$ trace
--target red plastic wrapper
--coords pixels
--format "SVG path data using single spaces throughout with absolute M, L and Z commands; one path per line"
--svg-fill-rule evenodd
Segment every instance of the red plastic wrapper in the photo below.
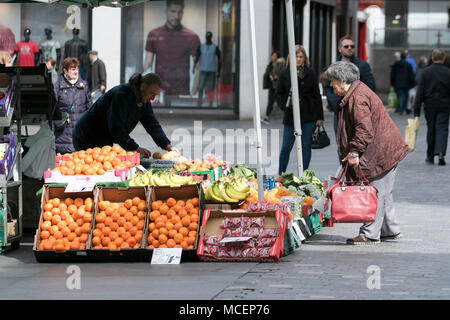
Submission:
M 277 239 L 277 237 L 272 237 L 270 238 L 261 238 L 256 240 L 256 247 L 261 248 L 271 248 L 275 243 Z
M 230 256 L 228 251 L 230 251 L 227 248 L 219 247 L 217 254 L 217 257 L 220 258 L 229 258 Z
M 246 229 L 243 229 L 242 236 L 245 237 L 249 237 L 256 238 L 260 237 L 260 236 L 264 229 L 262 228 L 250 228 Z
M 218 256 L 219 248 L 218 246 L 210 245 L 205 245 L 204 248 L 204 253 L 206 254 L 210 254 L 216 257 Z
M 208 245 L 212 246 L 216 246 L 220 245 L 220 242 L 223 238 L 223 236 L 204 236 L 203 238 L 203 242 L 205 246 L 209 246 Z
M 264 225 L 264 216 L 262 217 L 242 217 L 242 227 L 245 228 L 262 228 Z
M 278 229 L 272 228 L 264 228 L 259 238 L 269 238 L 278 237 Z
M 229 229 L 227 228 L 234 229 L 241 227 L 242 223 L 242 218 L 240 217 L 224 217 L 221 225 L 220 228 L 225 229 Z
M 229 257 L 234 258 L 241 258 L 242 256 L 242 252 L 243 250 L 241 248 L 233 247 L 229 249 L 228 252 Z
M 271 254 L 270 253 L 271 248 L 269 247 L 265 247 L 263 248 L 256 248 L 258 256 L 259 257 L 267 257 Z
M 241 237 L 243 232 L 243 230 L 240 226 L 239 228 L 232 229 L 228 228 L 224 230 L 224 232 L 223 236 L 226 237 Z

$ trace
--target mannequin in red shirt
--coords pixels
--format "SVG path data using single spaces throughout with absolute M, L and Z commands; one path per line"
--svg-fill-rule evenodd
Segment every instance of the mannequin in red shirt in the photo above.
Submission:
M 28 27 L 24 32 L 24 40 L 17 43 L 14 48 L 14 54 L 17 58 L 16 65 L 19 66 L 34 66 L 38 65 L 39 59 L 39 50 L 37 44 L 30 39 L 31 30 Z

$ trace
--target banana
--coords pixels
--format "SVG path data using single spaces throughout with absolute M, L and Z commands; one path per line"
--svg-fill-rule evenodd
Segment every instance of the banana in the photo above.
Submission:
M 144 174 L 142 177 L 142 181 L 144 185 L 149 185 L 150 183 L 150 179 L 148 174 Z
M 239 201 L 240 200 L 229 197 L 227 193 L 226 192 L 226 186 L 223 186 L 220 191 L 220 194 L 225 201 L 226 202 L 234 203 Z
M 239 192 L 235 189 L 233 184 L 228 184 L 226 187 L 226 192 L 229 197 L 235 199 L 239 200 L 243 200 L 247 198 L 248 194 L 247 192 L 243 193 Z
M 210 193 L 209 193 L 213 201 L 220 202 L 224 202 L 224 200 L 220 194 L 220 190 L 218 189 L 218 185 L 217 183 L 213 183 L 209 188 L 210 188 Z
M 167 184 L 164 178 L 157 174 L 155 175 L 153 175 L 153 179 L 154 185 L 159 186 L 163 186 L 167 185 Z
M 238 180 L 236 183 L 232 184 L 235 190 L 240 193 L 248 193 L 250 191 L 250 187 L 243 181 L 242 180 Z

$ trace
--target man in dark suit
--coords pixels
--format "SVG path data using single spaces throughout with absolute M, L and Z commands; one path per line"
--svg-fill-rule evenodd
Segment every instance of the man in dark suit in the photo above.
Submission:
M 91 65 L 90 71 L 90 75 L 88 81 L 89 87 L 92 92 L 99 89 L 103 94 L 106 89 L 106 70 L 105 65 L 102 60 L 98 59 L 98 51 L 89 51 L 88 54 Z

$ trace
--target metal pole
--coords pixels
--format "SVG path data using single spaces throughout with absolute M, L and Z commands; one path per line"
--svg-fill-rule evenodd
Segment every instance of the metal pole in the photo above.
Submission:
M 290 73 L 292 93 L 292 102 L 294 126 L 294 133 L 296 142 L 296 146 L 298 166 L 298 176 L 302 176 L 303 174 L 302 145 L 301 140 L 302 133 L 301 129 L 300 102 L 298 88 L 298 79 L 297 75 L 296 62 L 295 39 L 292 0 L 285 0 L 286 10 L 287 26 L 289 54 L 289 59 Z
M 261 133 L 260 110 L 260 103 L 259 96 L 257 59 L 256 46 L 255 28 L 254 7 L 254 0 L 249 0 L 249 7 L 248 9 L 250 25 L 250 41 L 252 56 L 252 68 L 253 86 L 255 107 L 253 111 L 254 113 L 253 117 L 254 123 L 254 127 L 256 131 L 256 145 L 257 159 L 258 193 L 258 201 L 263 201 L 264 199 L 263 177 L 262 162 L 262 140 Z

